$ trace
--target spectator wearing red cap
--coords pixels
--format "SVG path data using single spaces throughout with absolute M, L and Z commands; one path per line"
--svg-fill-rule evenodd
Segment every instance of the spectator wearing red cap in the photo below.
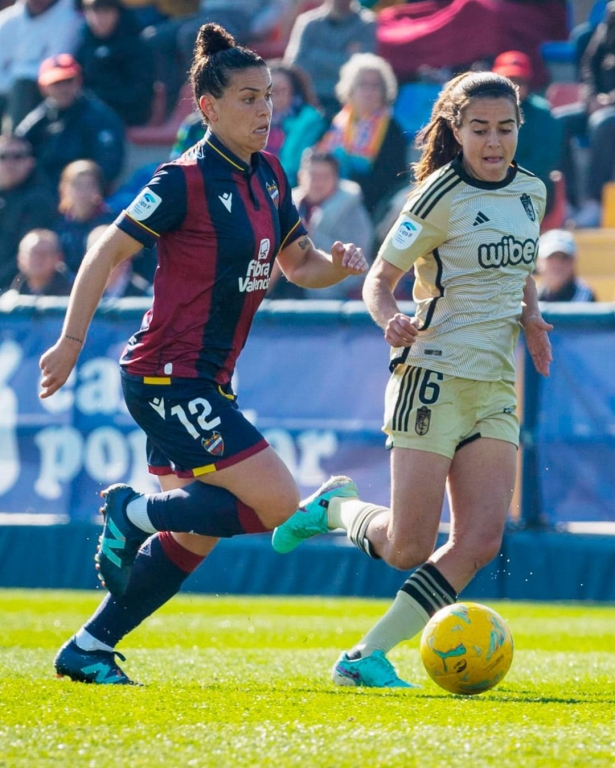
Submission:
M 553 114 L 547 101 L 529 90 L 533 75 L 531 60 L 525 53 L 518 51 L 508 51 L 499 55 L 493 63 L 492 71 L 507 77 L 518 86 L 524 122 L 519 132 L 518 143 L 515 158 L 518 164 L 538 176 L 547 187 L 547 212 L 553 201 L 553 184 L 550 173 L 560 168 L 563 148 L 563 132 L 560 124 Z
M 57 56 L 46 58 L 42 63 L 39 69 L 38 80 L 39 90 L 59 82 L 66 81 L 75 81 L 81 77 L 81 67 L 71 54 L 66 53 L 62 53 Z
M 13 128 L 40 102 L 41 97 L 37 84 L 38 69 L 43 59 L 67 51 L 73 51 L 82 21 L 74 0 L 23 0 L 0 11 L 0 123 L 4 112 L 7 119 L 4 128 Z
M 81 67 L 71 54 L 66 53 L 44 60 L 39 71 L 39 85 L 44 101 L 37 107 L 17 126 L 15 133 L 30 142 L 39 165 L 57 189 L 62 170 L 71 162 L 81 159 L 93 160 L 102 168 L 106 194 L 121 172 L 125 149 L 124 142 L 124 128 L 121 120 L 113 110 L 93 95 L 83 90 Z

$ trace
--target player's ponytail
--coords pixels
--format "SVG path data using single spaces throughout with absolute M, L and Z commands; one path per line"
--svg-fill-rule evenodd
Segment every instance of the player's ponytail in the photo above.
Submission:
M 507 98 L 514 102 L 518 125 L 522 124 L 518 87 L 507 78 L 491 72 L 467 72 L 450 80 L 440 94 L 434 105 L 430 121 L 417 135 L 416 144 L 422 150 L 420 159 L 413 167 L 416 180 L 420 183 L 432 173 L 454 159 L 461 149 L 453 133 L 453 126 L 460 127 L 464 111 L 474 98 Z
M 201 26 L 197 35 L 192 63 L 189 74 L 189 80 L 191 84 L 194 98 L 197 103 L 201 95 L 208 94 L 216 98 L 220 98 L 228 85 L 231 76 L 234 71 L 257 66 L 266 66 L 265 61 L 255 52 L 238 44 L 230 33 L 218 24 L 208 23 Z

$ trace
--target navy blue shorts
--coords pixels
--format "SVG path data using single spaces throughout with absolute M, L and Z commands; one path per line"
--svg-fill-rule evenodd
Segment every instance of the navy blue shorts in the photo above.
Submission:
M 197 477 L 233 465 L 265 449 L 269 445 L 264 437 L 245 417 L 238 408 L 235 395 L 213 384 L 196 379 L 155 379 L 122 374 L 122 386 L 128 411 L 147 437 L 147 460 L 150 473 L 157 475 L 175 474 L 180 477 Z

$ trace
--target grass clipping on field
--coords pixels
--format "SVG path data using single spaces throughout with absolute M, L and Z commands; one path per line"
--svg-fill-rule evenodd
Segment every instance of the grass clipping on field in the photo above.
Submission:
M 515 642 L 515 658 L 510 672 L 498 687 L 477 697 L 456 697 L 445 692 L 429 679 L 420 662 L 417 637 L 389 654 L 402 677 L 423 686 L 420 690 L 380 690 L 336 688 L 330 681 L 330 669 L 339 653 L 353 644 L 386 609 L 389 603 L 375 600 L 178 596 L 118 646 L 128 658 L 122 668 L 145 687 L 83 685 L 55 678 L 52 661 L 57 649 L 83 622 L 101 601 L 102 593 L 0 590 L 0 767 L 40 766 L 204 766 L 399 767 L 418 766 L 614 766 L 615 758 L 615 607 L 489 602 L 509 623 Z

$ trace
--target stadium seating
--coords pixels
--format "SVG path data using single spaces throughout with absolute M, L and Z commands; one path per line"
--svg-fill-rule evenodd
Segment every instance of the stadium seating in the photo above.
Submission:
M 546 41 L 541 44 L 540 49 L 541 56 L 549 71 L 551 80 L 555 82 L 573 80 L 576 74 L 575 48 L 573 43 L 569 40 L 558 40 L 556 41 Z
M 582 85 L 578 82 L 553 82 L 547 88 L 545 92 L 545 96 L 552 109 L 580 102 L 582 101 Z
M 409 82 L 402 85 L 399 89 L 398 95 L 393 108 L 394 117 L 405 133 L 408 141 L 412 141 L 420 129 L 429 122 L 433 105 L 443 87 L 439 84 L 417 82 Z
M 154 124 L 150 121 L 149 125 L 130 128 L 127 132 L 127 138 L 130 143 L 141 145 L 173 145 L 180 124 L 191 112 L 194 106 L 190 84 L 186 83 L 182 88 L 176 105 L 169 117 L 159 124 Z
M 605 302 L 615 302 L 615 277 L 605 277 L 601 276 L 595 277 L 587 277 L 583 276 L 594 292 L 598 301 Z
M 589 283 L 595 292 L 599 301 L 615 302 L 615 228 L 602 227 L 595 229 L 580 229 L 575 231 L 575 237 L 578 248 L 578 274 Z
M 283 57 L 290 35 L 291 30 L 298 15 L 322 5 L 322 0 L 297 0 L 294 2 L 290 3 L 286 12 L 278 18 L 278 23 L 273 31 L 264 40 L 253 40 L 248 43 L 249 47 L 256 51 L 263 59 L 269 60 Z
M 565 225 L 566 217 L 566 208 L 567 204 L 566 195 L 565 179 L 563 175 L 560 171 L 553 171 L 550 175 L 553 185 L 553 202 L 551 208 L 544 218 L 541 227 L 542 232 L 562 227 Z
M 147 125 L 150 126 L 158 126 L 163 124 L 166 116 L 167 102 L 167 92 L 166 85 L 161 81 L 154 81 L 154 93 L 152 103 L 151 115 Z
M 400 82 L 415 78 L 423 67 L 466 67 L 477 60 L 492 59 L 504 50 L 522 50 L 531 57 L 534 71 L 533 88 L 542 88 L 549 80 L 549 74 L 539 51 L 540 44 L 548 40 L 566 40 L 569 34 L 565 4 L 558 0 L 543 0 L 539 3 L 516 2 L 509 0 L 423 0 L 423 2 L 407 3 L 383 9 L 378 15 L 377 52 L 390 62 Z
M 602 193 L 602 208 L 601 227 L 615 227 L 615 182 L 612 181 L 604 185 Z
M 575 238 L 578 246 L 579 256 L 579 266 L 583 276 L 606 276 L 615 277 L 615 228 L 597 228 L 595 229 L 580 229 L 575 231 Z
M 160 100 L 153 111 L 152 118 L 147 125 L 129 128 L 127 132 L 127 150 L 125 166 L 119 182 L 120 186 L 129 179 L 134 172 L 143 167 L 153 163 L 157 164 L 167 160 L 181 123 L 192 111 L 194 104 L 190 84 L 186 83 L 182 88 L 176 105 L 171 114 L 165 119 L 165 103 L 161 100 L 162 89 L 158 89 L 156 98 Z

